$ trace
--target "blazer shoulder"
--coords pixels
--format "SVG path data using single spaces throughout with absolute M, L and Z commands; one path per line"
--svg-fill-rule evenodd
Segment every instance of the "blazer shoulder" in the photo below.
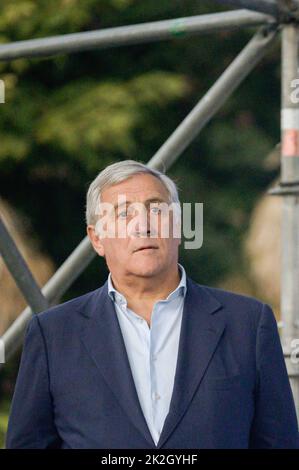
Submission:
M 201 284 L 194 281 L 192 281 L 195 285 L 206 290 L 210 294 L 215 297 L 221 302 L 225 303 L 229 302 L 236 303 L 240 303 L 244 305 L 247 305 L 254 308 L 259 308 L 264 305 L 263 301 L 252 295 L 247 294 L 239 293 L 219 287 L 211 286 L 205 284 Z
M 73 319 L 75 313 L 77 312 L 95 296 L 101 290 L 103 286 L 101 286 L 98 288 L 76 297 L 56 305 L 52 306 L 45 310 L 36 314 L 37 318 L 42 325 L 46 325 L 54 323 L 67 321 L 71 316 Z
M 204 288 L 206 292 L 218 300 L 222 305 L 231 315 L 236 314 L 239 316 L 243 312 L 249 315 L 253 318 L 255 322 L 258 322 L 262 313 L 265 303 L 260 299 L 252 295 L 234 292 L 223 288 L 218 287 L 210 286 L 204 284 L 194 283 L 201 288 Z

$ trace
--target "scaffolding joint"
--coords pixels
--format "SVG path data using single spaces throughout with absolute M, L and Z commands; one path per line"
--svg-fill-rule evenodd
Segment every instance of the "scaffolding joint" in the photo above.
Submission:
M 299 195 L 299 181 L 295 181 L 285 182 L 280 181 L 278 186 L 269 189 L 267 192 L 270 195 L 277 196 L 298 195 Z
M 297 0 L 278 0 L 278 18 L 279 22 L 283 24 L 298 23 L 299 21 L 299 1 Z

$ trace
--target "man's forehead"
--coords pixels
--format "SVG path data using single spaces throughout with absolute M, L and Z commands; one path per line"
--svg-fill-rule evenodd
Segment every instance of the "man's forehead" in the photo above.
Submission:
M 163 203 L 169 203 L 168 198 L 163 196 L 164 195 L 151 193 L 147 196 L 149 197 L 144 196 L 139 198 L 137 195 L 133 195 L 125 194 L 119 194 L 114 197 L 110 198 L 109 201 L 101 201 L 104 203 L 108 203 L 115 207 L 120 206 L 126 204 L 147 204 L 156 202 Z
M 129 202 L 139 201 L 140 202 L 144 202 L 150 199 L 155 199 L 164 201 L 168 201 L 168 194 L 166 190 L 162 184 L 158 180 L 158 184 L 149 189 L 145 189 L 144 185 L 138 184 L 114 185 L 104 190 L 102 193 L 101 201 L 106 202 L 117 203 L 118 200 L 125 199 Z

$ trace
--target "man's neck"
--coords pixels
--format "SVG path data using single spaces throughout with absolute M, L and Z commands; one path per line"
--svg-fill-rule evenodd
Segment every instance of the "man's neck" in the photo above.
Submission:
M 151 279 L 147 278 L 142 278 L 135 276 L 131 276 L 128 278 L 119 279 L 111 274 L 111 280 L 114 287 L 117 291 L 124 295 L 129 307 L 129 303 L 134 304 L 153 304 L 158 300 L 165 300 L 171 292 L 178 286 L 181 277 L 178 265 L 177 264 L 177 269 L 172 269 L 165 273 L 164 272 L 157 276 Z

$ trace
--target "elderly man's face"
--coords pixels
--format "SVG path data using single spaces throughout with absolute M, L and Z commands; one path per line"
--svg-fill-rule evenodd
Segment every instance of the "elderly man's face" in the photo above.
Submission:
M 97 230 L 88 232 L 95 250 L 101 255 L 105 257 L 109 271 L 121 274 L 130 274 L 143 277 L 150 277 L 176 266 L 178 259 L 178 247 L 181 242 L 180 233 L 180 227 L 176 233 L 173 227 L 175 222 L 169 201 L 168 192 L 158 178 L 149 174 L 137 174 L 122 182 L 109 187 L 102 192 L 99 213 L 101 225 L 97 224 Z M 99 227 L 105 231 L 105 236 L 99 231 Z M 154 248 L 142 248 L 150 245 Z M 108 207 L 112 208 L 110 213 Z M 105 211 L 101 210 L 105 206 Z

